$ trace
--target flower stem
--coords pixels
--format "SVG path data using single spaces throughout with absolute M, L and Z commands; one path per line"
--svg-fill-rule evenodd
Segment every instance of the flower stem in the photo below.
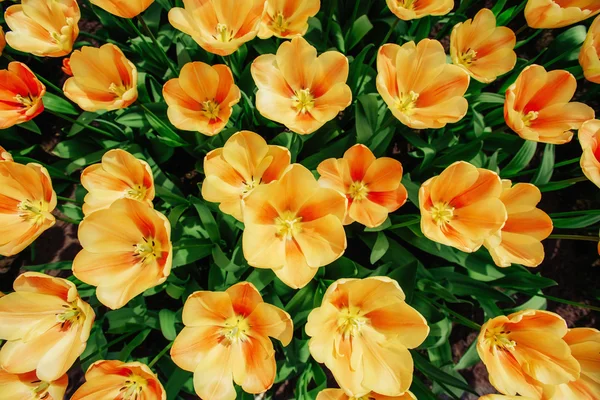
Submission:
M 76 225 L 79 225 L 80 223 L 81 222 L 70 218 L 53 214 L 56 219 L 64 222 Z
M 425 296 L 415 292 L 415 296 L 433 306 L 443 310 L 454 317 L 457 323 L 459 323 L 474 330 L 479 331 L 481 330 L 481 325 L 471 320 L 452 310 L 446 306 L 438 303 L 435 301 Z
M 595 236 L 573 235 L 552 234 L 547 238 L 550 239 L 560 239 L 569 240 L 584 241 L 599 242 L 599 238 Z
M 138 14 L 137 19 L 147 34 L 151 39 L 154 44 L 159 50 L 162 57 L 175 77 L 179 76 L 179 72 L 175 65 L 172 62 L 162 47 L 158 42 L 158 41 L 142 17 Z M 134 29 L 135 29 L 139 36 L 143 38 L 141 34 L 133 22 L 129 18 L 128 20 Z
M 90 130 L 97 133 L 107 136 L 112 138 L 114 135 L 109 132 L 97 128 L 88 124 L 83 123 L 77 120 L 61 114 L 50 110 L 46 108 L 45 111 L 60 118 L 77 125 Z
M 149 368 L 152 368 L 166 353 L 170 350 L 173 345 L 173 342 L 171 342 L 159 353 L 157 355 L 148 365 Z
M 83 204 L 82 203 L 74 199 L 73 199 L 66 197 L 56 195 L 57 199 L 62 201 L 79 205 Z

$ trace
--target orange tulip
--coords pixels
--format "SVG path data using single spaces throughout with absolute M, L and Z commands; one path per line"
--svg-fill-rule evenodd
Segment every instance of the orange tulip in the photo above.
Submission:
M 219 400 L 231 400 L 237 398 L 233 382 L 241 386 L 245 392 L 255 394 L 264 392 L 273 385 L 276 373 L 276 365 L 273 345 L 269 337 L 277 339 L 286 347 L 290 342 L 293 334 L 293 324 L 289 315 L 283 310 L 264 302 L 259 292 L 251 283 L 241 282 L 222 292 L 199 291 L 192 294 L 186 301 L 183 311 L 183 322 L 185 326 L 176 339 L 171 350 L 172 360 L 182 369 L 194 372 L 194 387 L 197 394 L 204 399 Z
M 6 41 L 4 31 L 2 27 L 0 25 L 0 56 L 1 56 L 6 45 Z
M 309 134 L 316 131 L 350 105 L 352 98 L 351 88 L 346 84 L 349 72 L 348 59 L 342 54 L 335 51 L 328 51 L 317 57 L 317 50 L 301 37 L 296 37 L 281 44 L 276 55 L 268 54 L 259 56 L 252 64 L 251 73 L 259 90 L 256 94 L 256 107 L 265 118 L 284 124 L 289 129 L 300 134 Z
M 39 380 L 49 382 L 60 379 L 84 351 L 95 317 L 93 309 L 79 297 L 76 286 L 66 279 L 52 277 L 41 273 L 27 272 L 18 277 L 13 284 L 15 292 L 0 298 L 0 338 L 7 341 L 0 350 L 0 368 L 10 373 L 21 374 L 35 371 Z
M 600 330 L 589 328 L 576 328 L 570 330 L 563 338 L 570 348 L 573 356 L 579 363 L 581 367 L 581 374 L 578 380 L 564 384 L 551 388 L 552 394 L 549 398 L 553 400 L 575 399 L 580 400 L 595 400 L 600 399 Z
M 345 195 L 348 200 L 347 213 L 344 223 L 349 224 L 355 221 L 372 228 L 383 224 L 387 218 L 389 213 L 395 211 L 407 201 L 407 191 L 401 183 L 403 169 L 401 163 L 394 159 L 386 157 L 376 159 L 368 147 L 358 144 L 346 151 L 342 159 L 328 159 L 322 162 L 317 169 L 320 175 L 319 184 L 324 187 L 331 188 Z
M 94 112 L 101 110 L 115 110 L 125 108 L 135 102 L 138 96 L 137 87 L 137 70 L 134 64 L 127 59 L 119 48 L 111 44 L 106 44 L 99 48 L 85 47 L 73 52 L 70 59 L 70 65 L 73 75 L 64 84 L 63 91 L 68 98 L 79 105 L 84 110 Z
M 399 18 L 403 20 L 411 20 L 425 17 L 430 15 L 435 16 L 440 16 L 448 13 L 454 8 L 454 0 L 386 0 L 388 8 Z
M 308 19 L 315 16 L 320 11 L 320 0 L 266 0 L 267 4 L 258 33 L 258 37 L 262 39 L 267 39 L 274 36 L 281 38 L 289 38 L 297 35 L 301 36 L 305 34 L 308 28 Z
M 21 123 L 26 122 L 34 118 L 41 113 L 44 109 L 42 98 L 46 92 L 46 87 L 39 81 L 35 75 L 25 64 L 18 62 L 10 62 L 6 70 L 0 70 L 0 129 L 5 129 Z
M 248 131 L 241 131 L 230 137 L 223 147 L 209 152 L 204 159 L 204 170 L 206 177 L 202 186 L 202 195 L 205 200 L 212 202 L 220 203 L 219 207 L 221 211 L 243 222 L 242 209 L 242 200 L 260 185 L 267 184 L 280 179 L 290 163 L 291 155 L 287 148 L 278 146 L 270 145 L 258 134 Z
M 579 129 L 583 122 L 594 118 L 594 110 L 585 104 L 574 102 L 570 102 L 575 92 L 577 84 L 575 77 L 566 70 L 557 70 L 548 72 L 540 65 L 531 65 L 523 70 L 514 84 L 510 86 L 506 92 L 506 97 L 504 110 L 505 120 L 508 126 L 522 138 L 528 140 L 547 143 L 560 144 L 569 142 L 573 136 L 572 129 Z
M 589 29 L 585 40 L 580 51 L 579 58 L 579 62 L 583 70 L 586 79 L 595 83 L 600 84 L 600 15 L 594 21 Z
M 99 7 L 112 14 L 122 18 L 134 18 L 146 10 L 155 0 L 90 0 L 91 3 Z
M 413 373 L 413 361 L 409 350 L 417 347 L 428 337 L 429 329 L 426 321 L 421 314 L 406 303 L 404 293 L 396 281 L 386 277 L 370 277 L 363 279 L 341 279 L 333 283 L 325 293 L 321 306 L 312 310 L 308 317 L 306 332 L 311 338 L 309 342 L 309 350 L 315 360 L 326 365 L 331 371 L 336 381 L 345 392 L 358 399 L 372 391 L 387 396 L 399 396 L 407 391 L 411 384 Z
M 12 374 L 0 369 L 0 400 L 36 400 L 40 399 L 47 400 L 63 400 L 68 384 L 68 377 L 66 374 L 57 380 L 50 382 L 42 381 L 36 376 L 35 372 L 31 372 L 23 374 Z
M 431 178 L 422 185 L 419 192 L 419 203 L 421 211 L 421 229 L 424 235 L 435 242 L 454 247 L 465 252 L 473 252 L 477 250 L 483 245 L 484 241 L 503 227 L 507 219 L 507 211 L 500 198 L 502 193 L 502 183 L 499 176 L 494 172 L 476 167 L 464 161 L 453 163 L 438 176 Z
M 51 213 L 57 205 L 56 195 L 52 188 L 51 178 L 44 167 L 33 163 L 25 165 L 13 162 L 0 162 L 0 256 L 11 256 L 17 254 L 26 248 L 45 231 L 55 224 L 55 218 Z
M 0 161 L 13 161 L 12 155 L 8 152 L 1 146 L 0 147 Z
M 102 360 L 94 363 L 89 367 L 85 375 L 86 382 L 78 388 L 71 398 L 71 400 L 147 400 L 166 400 L 166 393 L 158 378 L 147 365 L 137 362 L 132 362 L 126 363 L 116 360 Z
M 600 188 L 600 120 L 593 119 L 585 122 L 581 127 L 578 134 L 579 139 L 583 152 L 580 163 L 582 169 L 586 177 Z
M 84 214 L 88 215 L 96 211 L 107 208 L 118 199 L 127 198 L 147 203 L 151 206 L 155 195 L 154 182 L 151 168 L 145 161 L 137 159 L 125 150 L 117 149 L 106 152 L 102 158 L 101 163 L 92 165 L 83 170 L 81 177 L 81 183 L 89 193 L 86 195 L 83 207 Z
M 221 132 L 228 122 L 232 112 L 232 107 L 239 102 L 241 97 L 240 90 L 234 83 L 231 71 L 226 65 L 219 65 L 211 66 L 198 61 L 187 64 L 183 67 L 179 78 L 169 80 L 164 86 L 163 95 L 168 105 L 168 118 L 174 126 L 181 130 L 196 131 L 208 136 L 213 136 Z
M 544 249 L 541 241 L 547 238 L 553 230 L 553 224 L 551 218 L 543 211 L 535 206 L 541 201 L 541 192 L 535 185 L 524 183 L 518 183 L 513 186 L 510 180 L 502 180 L 503 190 L 500 198 L 506 209 L 508 217 L 502 229 L 485 240 L 484 245 L 492 256 L 497 266 L 502 267 L 509 267 L 512 263 L 519 264 L 529 267 L 537 267 L 544 259 Z
M 10 46 L 20 51 L 46 57 L 61 57 L 70 53 L 79 33 L 78 23 L 81 16 L 79 7 L 76 0 L 22 0 L 22 3 L 8 7 L 5 13 L 5 20 L 11 31 L 6 33 L 6 40 Z
M 122 307 L 139 294 L 166 281 L 171 269 L 172 259 L 172 247 L 170 239 L 170 224 L 166 217 L 146 204 L 135 200 L 126 198 L 115 201 L 108 209 L 96 211 L 85 218 L 79 227 L 78 236 L 83 248 L 73 260 L 73 274 L 82 281 L 97 287 L 96 295 L 101 303 L 112 309 L 117 309 Z
M 254 267 L 271 269 L 284 283 L 293 288 L 302 288 L 311 281 L 320 267 L 328 265 L 342 255 L 346 248 L 346 237 L 342 222 L 345 216 L 346 198 L 336 190 L 320 187 L 311 172 L 300 164 L 293 164 L 279 180 L 267 185 L 261 185 L 255 188 L 252 193 L 243 199 L 243 212 L 245 227 L 243 235 L 243 251 L 248 264 Z
M 537 310 L 524 310 L 505 316 L 501 316 L 491 319 L 483 325 L 477 344 L 477 350 L 489 373 L 490 383 L 501 393 L 513 396 L 518 394 L 540 400 L 544 392 L 544 385 L 558 385 L 577 380 L 580 374 L 579 362 L 572 356 L 568 345 L 563 339 L 568 330 L 566 322 L 558 315 L 550 312 Z
M 255 38 L 258 32 L 260 22 L 266 5 L 265 0 L 248 0 L 237 2 L 229 0 L 183 0 L 184 8 L 176 7 L 169 11 L 169 21 L 173 27 L 189 35 L 206 51 L 223 56 L 230 55 L 245 43 Z
M 460 67 L 446 63 L 446 56 L 441 43 L 435 40 L 425 39 L 416 44 L 411 41 L 401 46 L 394 44 L 386 44 L 379 49 L 377 61 L 378 74 L 376 81 L 378 91 L 390 109 L 394 116 L 404 124 L 415 129 L 438 128 L 444 127 L 448 123 L 455 123 L 464 117 L 468 108 L 468 101 L 463 97 L 469 85 L 470 76 Z
M 386 396 L 377 394 L 372 392 L 365 395 L 359 398 L 355 397 L 348 396 L 342 389 L 323 389 L 317 396 L 316 400 L 418 400 L 411 392 L 407 392 L 401 395 L 397 396 Z
M 545 29 L 552 29 L 567 26 L 584 20 L 600 12 L 600 3 L 596 0 L 528 0 L 525 10 L 525 17 L 530 28 Z
M 458 24 L 454 27 L 451 35 L 450 52 L 453 63 L 467 71 L 471 77 L 481 82 L 488 83 L 494 81 L 497 77 L 510 71 L 514 68 L 517 58 L 514 48 L 516 44 L 516 37 L 513 31 L 506 27 L 497 27 L 493 12 L 485 8 L 480 10 L 474 18 Z
M 70 58 L 64 58 L 62 62 L 62 66 L 61 69 L 65 74 L 66 75 L 72 77 L 73 75 L 73 73 L 70 66 Z

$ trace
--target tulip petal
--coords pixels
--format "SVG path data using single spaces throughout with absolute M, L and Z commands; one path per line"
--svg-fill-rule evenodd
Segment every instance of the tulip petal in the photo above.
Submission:
M 189 296 L 185 304 L 183 311 L 183 321 L 186 326 L 221 326 L 225 320 L 234 316 L 234 311 L 231 298 L 227 293 L 223 292 L 198 291 Z
M 233 362 L 239 362 L 239 360 L 233 360 L 230 347 L 218 344 L 207 352 L 201 362 L 194 371 L 193 379 L 195 391 L 201 398 L 219 400 L 233 400 L 237 397 L 233 383 L 233 370 L 232 366 Z
M 282 43 L 277 52 L 276 57 L 277 65 L 287 83 L 293 91 L 299 91 L 312 87 L 313 79 L 315 73 L 313 67 L 317 62 L 317 50 L 309 44 L 306 40 L 301 37 L 295 37 L 290 41 Z
M 470 164 L 465 162 L 456 162 L 446 169 L 432 182 L 430 190 L 431 192 L 430 196 L 433 203 L 448 203 L 465 192 L 475 184 L 479 177 L 479 172 L 477 168 Z
M 269 336 L 281 341 L 284 346 L 286 346 L 291 342 L 293 335 L 293 326 L 290 315 L 281 309 L 265 302 L 257 304 L 257 305 L 248 317 L 249 324 L 252 326 L 252 330 L 258 334 L 264 336 Z
M 307 263 L 306 258 L 302 252 L 298 244 L 295 240 L 286 240 L 285 245 L 286 264 L 282 268 L 273 270 L 280 280 L 292 288 L 296 289 L 301 288 L 307 285 L 317 273 L 318 268 L 311 268 Z
M 362 224 L 368 227 L 374 228 L 383 224 L 388 217 L 389 211 L 386 207 L 367 199 L 361 200 L 354 200 L 349 208 L 348 215 L 349 218 Z
M 269 389 L 273 385 L 276 373 L 276 365 L 272 343 L 267 339 L 262 338 L 250 337 L 247 341 L 234 345 L 232 350 L 234 359 L 236 362 L 233 369 L 235 381 L 240 385 L 245 392 L 255 394 L 262 393 Z
M 394 159 L 386 157 L 381 157 L 373 162 L 369 167 L 363 179 L 364 183 L 368 186 L 369 191 L 380 192 L 393 191 L 397 189 L 401 182 L 403 170 L 401 163 Z
M 334 261 L 342 255 L 346 247 L 346 237 L 344 229 L 339 218 L 333 215 L 326 215 L 325 217 L 302 223 L 300 233 L 293 236 L 306 260 L 309 267 L 316 268 L 327 265 Z
M 230 296 L 234 311 L 236 315 L 249 316 L 259 304 L 263 303 L 263 300 L 259 292 L 253 284 L 248 282 L 241 282 L 232 286 L 225 291 Z
M 283 239 L 279 237 L 277 228 L 273 225 L 269 225 L 247 224 L 245 230 L 243 237 L 243 247 L 244 255 L 249 265 L 259 268 L 264 268 L 277 269 L 282 267 L 285 263 L 285 243 Z
M 393 340 L 381 346 L 371 341 L 366 337 L 362 340 L 363 346 L 363 369 L 364 373 L 363 382 L 364 386 L 370 388 L 377 393 L 389 396 L 396 396 L 407 391 L 412 383 L 413 369 L 413 361 L 408 349 L 397 341 Z
M 175 340 L 170 354 L 174 363 L 181 368 L 187 371 L 194 371 L 198 365 L 202 363 L 205 355 L 215 347 L 219 346 L 222 336 L 220 332 L 221 328 L 216 326 L 193 326 L 195 327 L 186 326 L 178 335 Z

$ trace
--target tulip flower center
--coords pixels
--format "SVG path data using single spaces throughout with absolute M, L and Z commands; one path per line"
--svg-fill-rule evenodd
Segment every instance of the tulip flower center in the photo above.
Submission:
M 355 307 L 350 307 L 341 310 L 338 319 L 337 325 L 338 329 L 342 335 L 346 338 L 357 336 L 365 325 L 367 324 L 368 319 L 362 315 L 359 309 Z
M 114 83 L 111 83 L 108 89 L 109 91 L 110 92 L 116 95 L 117 97 L 122 98 L 125 93 L 127 92 L 127 88 L 125 87 L 121 84 L 118 85 Z
M 496 348 L 500 350 L 512 350 L 516 347 L 516 342 L 510 339 L 510 331 L 506 330 L 504 326 L 499 326 L 499 327 L 488 329 L 485 334 L 485 339 L 488 343 L 489 346 Z
M 277 235 L 282 238 L 288 239 L 292 239 L 294 235 L 299 233 L 301 230 L 301 226 L 300 226 L 302 219 L 301 217 L 296 217 L 292 212 L 288 211 L 275 219 L 275 225 L 277 228 Z
M 45 220 L 48 213 L 48 204 L 41 200 L 35 201 L 27 200 L 23 200 L 17 207 L 20 216 L 24 221 L 28 221 L 34 224 L 41 224 Z
M 411 91 L 405 94 L 401 93 L 400 97 L 396 99 L 396 103 L 395 105 L 398 110 L 403 113 L 408 115 L 412 114 L 415 107 L 416 107 L 416 103 L 419 97 L 419 94 L 414 92 L 415 91 Z
M 144 200 L 146 196 L 147 192 L 147 189 L 142 185 L 140 184 L 133 187 L 134 188 L 127 189 L 126 193 L 126 197 L 129 198 L 140 201 Z
M 442 227 L 449 223 L 454 217 L 454 212 L 455 208 L 451 206 L 447 203 L 437 203 L 432 206 L 430 210 L 431 217 L 438 226 Z
M 202 112 L 206 118 L 210 120 L 214 120 L 218 119 L 220 109 L 220 105 L 216 102 L 213 100 L 210 100 L 202 102 Z
M 523 123 L 528 127 L 531 126 L 531 122 L 537 119 L 539 115 L 539 112 L 535 111 L 529 111 L 528 113 L 522 116 Z
M 84 315 L 81 309 L 77 306 L 77 302 L 75 301 L 67 305 L 67 304 L 62 306 L 65 310 L 61 313 L 57 314 L 57 319 L 61 325 L 61 329 L 70 329 L 71 326 L 76 324 L 82 319 Z
M 218 23 L 216 27 L 217 35 L 214 37 L 218 40 L 222 42 L 230 42 L 234 37 L 234 35 L 233 31 L 229 29 L 227 25 L 222 23 Z
M 65 26 L 61 27 L 60 32 L 51 32 L 50 35 L 53 41 L 58 45 L 61 50 L 70 50 L 71 48 L 73 29 L 74 21 L 72 17 L 67 17 Z
M 143 390 L 148 384 L 147 380 L 137 375 L 133 374 L 125 382 L 125 384 L 120 389 L 121 394 L 118 400 L 137 400 L 142 398 L 141 394 Z
M 221 332 L 223 340 L 225 341 L 227 345 L 234 343 L 246 341 L 248 337 L 248 333 L 250 330 L 250 326 L 247 321 L 242 315 L 237 315 L 226 320 L 223 327 Z
M 139 243 L 134 245 L 134 256 L 140 258 L 140 262 L 143 263 L 149 259 L 156 260 L 161 253 L 160 244 L 152 238 L 148 239 L 142 237 L 143 241 Z
M 15 100 L 24 106 L 24 107 L 29 108 L 33 106 L 35 102 L 35 99 L 30 96 L 32 95 L 27 95 L 27 97 L 23 97 L 22 95 L 18 94 L 14 97 L 16 99 Z
M 261 179 L 251 179 L 251 180 L 243 182 L 244 186 L 243 192 L 242 190 L 243 195 L 245 195 L 249 193 L 253 190 L 258 186 L 260 185 L 260 183 Z
M 466 52 L 460 53 L 459 58 L 459 63 L 460 63 L 466 66 L 470 66 L 476 59 L 477 53 L 476 51 L 472 49 L 468 49 Z
M 281 34 L 287 31 L 289 24 L 282 12 L 278 12 L 272 22 L 271 27 L 272 30 Z
M 360 201 L 365 199 L 368 195 L 369 191 L 367 185 L 361 181 L 355 181 L 350 185 L 348 193 L 351 198 L 356 201 Z
M 33 391 L 34 399 L 45 399 L 49 396 L 48 389 L 50 386 L 49 382 L 43 381 L 33 381 L 35 382 L 30 382 L 34 385 L 37 385 L 31 390 Z
M 293 106 L 298 112 L 304 114 L 311 111 L 315 105 L 315 100 L 313 95 L 311 94 L 310 89 L 303 89 L 295 91 L 294 96 L 292 96 Z
M 398 0 L 398 6 L 402 7 L 406 9 L 413 9 L 417 0 Z

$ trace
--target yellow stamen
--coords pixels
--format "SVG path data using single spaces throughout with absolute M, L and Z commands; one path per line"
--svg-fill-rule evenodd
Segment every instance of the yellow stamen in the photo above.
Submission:
M 446 203 L 437 203 L 432 206 L 430 210 L 431 217 L 438 226 L 442 227 L 449 223 L 454 217 L 454 212 L 455 208 Z
M 50 386 L 50 383 L 45 381 L 35 381 L 30 383 L 32 383 L 32 385 L 36 385 L 36 386 L 32 388 L 33 395 L 33 399 L 41 399 L 39 400 L 46 399 L 49 395 L 48 390 Z
M 297 217 L 292 213 L 288 211 L 284 213 L 280 216 L 275 219 L 275 224 L 277 228 L 277 235 L 282 238 L 288 239 L 292 239 L 294 235 L 295 235 L 301 232 L 301 223 L 302 219 L 301 217 Z
M 207 100 L 209 101 L 204 101 L 202 104 L 202 112 L 204 116 L 210 120 L 214 120 L 218 119 L 219 114 L 220 110 L 220 106 L 218 103 L 213 100 Z
M 261 179 L 252 179 L 252 180 L 245 182 L 244 181 L 244 185 L 243 194 L 245 195 L 249 193 L 255 188 L 259 185 L 260 185 Z
M 470 66 L 474 61 L 476 61 L 477 52 L 476 51 L 472 49 L 468 49 L 466 52 L 462 53 L 459 54 L 459 63 L 460 63 L 466 66 Z
M 31 95 L 26 96 L 28 97 L 23 97 L 22 95 L 18 94 L 13 98 L 18 102 L 21 103 L 23 106 L 28 108 L 32 107 L 35 102 L 35 99 L 31 97 Z
M 313 95 L 311 94 L 310 89 L 302 89 L 295 92 L 294 96 L 292 96 L 293 106 L 298 112 L 304 114 L 311 111 L 315 105 L 315 100 Z
M 517 345 L 515 341 L 510 339 L 511 332 L 503 326 L 499 326 L 499 327 L 488 329 L 485 334 L 485 340 L 489 346 L 499 350 L 507 351 L 513 350 Z
M 415 5 L 416 0 L 398 0 L 398 6 L 410 10 L 414 8 L 414 3 Z
M 139 258 L 141 263 L 145 263 L 147 261 L 155 261 L 161 254 L 161 244 L 152 238 L 143 238 L 143 242 L 134 245 L 134 256 Z
M 126 192 L 125 197 L 140 201 L 144 200 L 146 196 L 147 192 L 147 189 L 141 184 L 126 190 Z
M 403 113 L 409 115 L 413 113 L 416 106 L 416 103 L 419 97 L 419 94 L 414 92 L 415 91 L 411 91 L 405 94 L 401 94 L 397 100 L 395 105 L 398 110 Z
M 276 16 L 274 17 L 272 22 L 271 24 L 271 28 L 272 30 L 281 34 L 287 31 L 289 24 L 282 12 L 278 12 Z
M 352 307 L 341 310 L 338 318 L 337 325 L 339 331 L 346 339 L 350 337 L 354 337 L 360 334 L 361 331 L 368 321 L 368 318 L 364 317 L 358 308 Z
M 83 311 L 79 308 L 76 300 L 68 305 L 66 304 L 62 306 L 65 310 L 61 313 L 56 314 L 57 319 L 63 329 L 70 329 L 70 327 L 77 324 L 81 322 L 84 317 Z
M 369 191 L 367 185 L 361 181 L 355 181 L 350 185 L 348 194 L 353 200 L 358 201 L 364 200 L 368 195 Z
M 72 46 L 72 39 L 73 35 L 74 21 L 72 17 L 67 17 L 65 26 L 61 27 L 60 32 L 51 32 L 50 34 L 52 41 L 58 45 L 61 50 L 70 50 Z
M 220 23 L 218 23 L 216 27 L 217 34 L 216 39 L 222 42 L 229 42 L 233 39 L 234 35 L 233 31 L 229 30 L 229 29 L 226 24 Z
M 28 200 L 24 200 L 16 207 L 19 211 L 19 217 L 26 221 L 30 222 L 37 225 L 42 224 L 44 220 L 48 217 L 49 211 L 48 203 L 41 200 L 35 201 Z
M 539 112 L 535 111 L 531 111 L 526 114 L 522 116 L 522 119 L 525 125 L 525 126 L 529 127 L 531 124 L 531 122 L 537 119 L 539 115 Z
M 118 97 L 121 98 L 126 93 L 127 89 L 121 84 L 118 85 L 114 83 L 111 83 L 108 89 L 109 91 L 110 92 L 114 94 Z
M 124 386 L 120 388 L 121 395 L 120 395 L 119 399 L 126 400 L 137 400 L 142 398 L 142 393 L 144 389 L 148 384 L 147 380 L 142 377 L 132 374 L 125 382 Z
M 237 315 L 230 318 L 225 321 L 224 326 L 221 330 L 221 333 L 224 344 L 228 345 L 239 342 L 245 342 L 248 338 L 248 334 L 250 330 L 250 326 L 246 319 L 242 315 Z

